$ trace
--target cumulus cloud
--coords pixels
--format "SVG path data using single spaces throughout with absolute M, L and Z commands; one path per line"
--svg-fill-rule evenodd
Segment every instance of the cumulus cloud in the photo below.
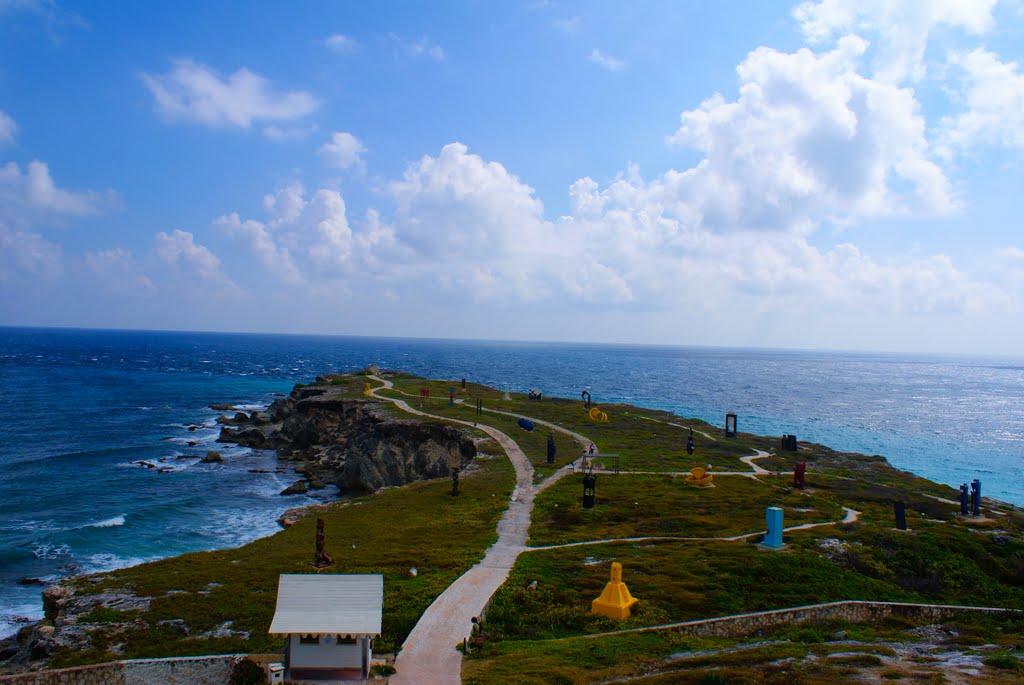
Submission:
M 192 233 L 176 229 L 170 233 L 162 232 L 156 233 L 154 251 L 157 257 L 169 265 L 179 268 L 188 273 L 193 274 L 206 284 L 236 287 L 221 269 L 221 260 L 206 247 L 196 243 Z
M 244 241 L 269 272 L 284 282 L 294 284 L 307 283 L 318 278 L 343 278 L 366 273 L 367 269 L 376 268 L 382 256 L 390 259 L 395 243 L 392 229 L 381 221 L 378 213 L 371 209 L 364 220 L 355 226 L 350 223 L 345 202 L 338 190 L 321 188 L 309 195 L 300 183 L 292 183 L 265 197 L 266 220 L 243 219 L 235 212 L 216 219 L 215 225 L 234 237 Z
M 243 67 L 225 78 L 207 66 L 188 59 L 175 60 L 170 71 L 160 75 L 141 74 L 140 79 L 153 96 L 157 112 L 169 121 L 191 121 L 212 126 L 233 126 L 248 128 L 255 122 L 277 122 L 301 119 L 314 111 L 319 103 L 310 93 L 303 91 L 277 92 L 267 79 Z
M 393 45 L 403 54 L 412 58 L 428 58 L 439 62 L 444 60 L 446 56 L 445 51 L 438 45 L 432 41 L 426 36 L 422 36 L 418 39 L 414 40 L 407 40 L 392 32 L 389 37 Z
M 15 135 L 17 131 L 17 125 L 14 119 L 7 114 L 2 110 L 0 110 L 0 144 L 8 144 L 13 143 Z
M 112 191 L 99 192 L 93 191 L 75 192 L 58 187 L 51 176 L 48 165 L 38 160 L 32 160 L 23 171 L 14 161 L 0 167 L 0 219 L 12 224 L 26 224 L 35 219 L 57 216 L 85 216 L 97 214 L 119 202 L 117 194 Z
M 938 128 L 938 151 L 947 159 L 955 153 L 965 151 L 977 144 L 1000 145 L 1024 150 L 1024 76 L 1016 62 L 1002 62 L 996 54 L 980 48 L 967 53 L 952 53 L 948 60 L 960 79 L 957 95 L 964 108 L 959 114 L 943 117 Z
M 433 256 L 449 254 L 470 255 L 500 254 L 515 250 L 529 250 L 542 247 L 541 226 L 543 207 L 531 187 L 523 183 L 497 162 L 488 162 L 473 154 L 462 143 L 452 143 L 443 147 L 437 158 L 427 155 L 408 166 L 401 180 L 390 183 L 389 190 L 397 204 L 395 220 L 401 231 L 402 240 L 409 243 L 421 254 Z
M 340 55 L 348 55 L 354 53 L 358 48 L 358 43 L 353 37 L 342 34 L 334 34 L 324 39 L 324 45 L 333 52 Z
M 322 158 L 333 167 L 344 170 L 361 168 L 363 163 L 361 156 L 367 149 L 349 132 L 335 132 L 329 141 L 321 146 L 318 151 Z
M 597 48 L 593 48 L 589 56 L 590 61 L 610 71 L 617 71 L 625 68 L 625 62 L 610 55 L 605 54 Z
M 793 13 L 806 39 L 813 45 L 821 45 L 850 34 L 877 36 L 878 45 L 875 57 L 873 78 L 885 82 L 898 83 L 908 80 L 917 81 L 925 76 L 924 58 L 930 34 L 937 28 L 943 26 L 955 27 L 976 35 L 990 30 L 994 24 L 992 11 L 998 0 L 822 0 L 803 2 L 794 9 Z
M 698 165 L 685 171 L 665 174 L 661 189 L 681 201 L 683 214 L 696 213 L 702 226 L 714 230 L 746 229 L 807 231 L 829 215 L 841 219 L 902 213 L 915 211 L 939 216 L 956 210 L 956 201 L 943 171 L 929 157 L 925 126 L 912 91 L 861 76 L 855 68 L 867 44 L 853 36 L 841 39 L 834 51 L 818 54 L 806 49 L 787 54 L 763 47 L 752 52 L 736 70 L 740 78 L 740 97 L 731 103 L 717 93 L 696 109 L 682 112 L 680 128 L 669 138 L 670 142 L 698 149 L 706 155 Z

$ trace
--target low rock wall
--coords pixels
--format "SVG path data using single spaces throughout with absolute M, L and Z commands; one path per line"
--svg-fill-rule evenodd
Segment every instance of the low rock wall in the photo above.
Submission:
M 835 620 L 853 623 L 864 623 L 873 622 L 896 615 L 921 624 L 937 622 L 962 613 L 986 613 L 995 614 L 1015 610 L 999 608 L 861 601 L 842 601 L 837 602 L 745 614 L 637 629 L 638 631 L 659 630 L 670 630 L 701 637 L 740 637 L 781 626 L 809 622 L 821 622 Z
M 232 668 L 245 655 L 221 655 L 204 657 L 182 657 L 159 659 L 129 660 L 63 669 L 24 673 L 0 677 L 0 685 L 222 685 L 228 682 Z

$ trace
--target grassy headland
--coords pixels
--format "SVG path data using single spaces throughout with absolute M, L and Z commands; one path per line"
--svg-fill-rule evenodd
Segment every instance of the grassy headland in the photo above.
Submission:
M 645 683 L 680 682 L 836 682 L 853 675 L 938 683 L 925 662 L 899 661 L 895 644 L 917 641 L 898 620 L 874 626 L 823 625 L 777 630 L 750 640 L 700 639 L 667 632 L 588 637 L 608 631 L 845 599 L 884 600 L 1024 608 L 1024 514 L 1017 508 L 986 500 L 982 517 L 960 517 L 956 490 L 893 468 L 881 457 L 837 452 L 821 445 L 802 444 L 797 454 L 771 450 L 776 440 L 744 433 L 727 439 L 720 428 L 665 412 L 622 405 L 601 405 L 608 422 L 591 421 L 579 400 L 548 398 L 538 401 L 478 385 L 389 374 L 396 387 L 389 394 L 431 414 L 494 426 L 514 438 L 534 464 L 539 479 L 578 457 L 586 445 L 561 432 L 552 432 L 558 449 L 555 467 L 545 464 L 548 427 L 524 432 L 507 412 L 545 420 L 593 440 L 603 454 L 618 453 L 619 476 L 606 471 L 598 477 L 596 509 L 582 510 L 580 474 L 570 475 L 537 495 L 529 541 L 530 546 L 595 543 L 524 552 L 487 611 L 488 643 L 465 662 L 465 683 L 596 683 L 622 677 Z M 79 664 L 117 658 L 166 655 L 274 651 L 281 641 L 265 634 L 273 614 L 278 574 L 310 572 L 315 516 L 326 518 L 329 551 L 337 562 L 329 572 L 385 574 L 384 633 L 375 648 L 384 652 L 399 646 L 428 604 L 485 552 L 515 481 L 511 466 L 504 458 L 482 458 L 461 478 L 462 497 L 452 498 L 448 480 L 422 482 L 323 507 L 293 527 L 237 549 L 187 555 L 74 581 L 79 593 L 121 592 L 152 598 L 147 609 L 126 612 L 95 610 L 92 650 L 58 652 L 53 665 Z M 949 621 L 950 647 L 975 654 L 986 683 L 1014 679 L 1024 633 L 1023 619 L 1005 617 Z M 613 561 L 622 562 L 626 584 L 641 603 L 623 623 L 589 614 L 590 602 L 601 593 Z M 757 548 L 760 536 L 722 540 L 764 530 L 764 507 L 783 507 L 786 526 L 815 523 L 823 526 L 785 533 L 786 551 L 772 552 Z M 715 488 L 692 489 L 680 474 L 711 464 Z M 365 377 L 331 377 L 324 382 L 353 397 L 361 396 Z M 757 464 L 777 474 L 754 478 L 722 472 L 753 472 L 740 458 L 771 449 Z M 894 531 L 892 502 L 906 501 L 909 531 Z M 790 485 L 795 462 L 808 463 L 807 488 L 798 491 Z M 690 428 L 697 430 L 695 455 L 685 453 Z M 840 523 L 848 508 L 861 513 L 856 523 Z M 448 405 L 451 386 L 465 402 Z M 712 666 L 720 680 L 705 679 Z M 598 457 L 607 470 L 612 458 Z M 630 541 L 649 536 L 672 539 Z M 486 410 L 476 415 L 478 397 Z

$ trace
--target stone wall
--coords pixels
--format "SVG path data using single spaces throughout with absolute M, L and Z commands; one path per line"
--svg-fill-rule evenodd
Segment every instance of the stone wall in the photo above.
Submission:
M 962 613 L 1004 613 L 1013 609 L 923 604 L 859 601 L 841 601 L 830 603 L 736 615 L 718 618 L 677 623 L 618 632 L 639 632 L 657 630 L 670 630 L 701 637 L 740 637 L 782 626 L 808 622 L 820 622 L 836 620 L 854 623 L 874 622 L 892 616 L 898 616 L 920 624 L 934 623 Z
M 245 655 L 220 655 L 204 657 L 185 657 L 120 661 L 73 668 L 25 673 L 0 677 L 0 685 L 222 685 L 228 682 L 232 667 Z

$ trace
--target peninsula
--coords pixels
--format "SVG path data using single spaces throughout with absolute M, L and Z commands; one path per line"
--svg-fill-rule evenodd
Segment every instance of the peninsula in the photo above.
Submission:
M 960 492 L 891 467 L 882 457 L 836 452 L 825 446 L 750 434 L 642 407 L 505 392 L 461 380 L 430 380 L 374 369 L 355 374 L 323 376 L 261 412 L 225 417 L 222 439 L 276 451 L 295 467 L 303 488 L 336 483 L 347 497 L 288 518 L 288 528 L 240 548 L 190 554 L 103 574 L 73 578 L 45 591 L 46 620 L 22 631 L 1 665 L 10 672 L 156 657 L 236 654 L 233 669 L 278 658 L 281 640 L 268 634 L 279 575 L 300 573 L 383 574 L 383 629 L 373 648 L 379 674 L 394 684 L 422 682 L 507 683 L 832 683 L 855 677 L 867 681 L 1012 683 L 1023 677 L 1024 608 L 1024 511 L 1000 502 L 981 498 L 978 515 L 961 513 Z M 616 563 L 635 601 L 626 619 L 591 612 Z M 311 569 L 317 519 L 323 519 L 332 568 Z M 776 507 L 783 519 L 779 545 L 766 544 L 766 509 Z M 583 500 L 584 477 L 589 477 L 591 500 Z

